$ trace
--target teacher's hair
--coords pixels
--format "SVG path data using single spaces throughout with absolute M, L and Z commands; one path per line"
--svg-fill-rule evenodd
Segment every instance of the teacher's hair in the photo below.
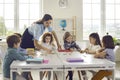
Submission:
M 42 19 L 39 20 L 33 23 L 42 24 L 43 24 L 44 21 L 52 20 L 53 19 L 51 15 L 49 14 L 45 14 Z

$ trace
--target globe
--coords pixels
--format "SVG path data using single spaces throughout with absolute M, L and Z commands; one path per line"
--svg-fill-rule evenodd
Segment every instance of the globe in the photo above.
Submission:
M 65 28 L 67 25 L 66 20 L 60 20 L 60 28 L 61 26 L 62 30 L 65 30 Z

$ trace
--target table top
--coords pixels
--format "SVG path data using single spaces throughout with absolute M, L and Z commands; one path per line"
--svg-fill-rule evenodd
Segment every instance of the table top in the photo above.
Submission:
M 25 61 L 13 61 L 13 62 L 10 67 L 12 68 L 10 69 L 17 69 L 18 68 L 23 70 L 24 69 L 28 69 L 28 70 L 33 69 L 37 69 L 41 70 L 39 69 L 43 70 L 44 69 L 49 70 L 54 69 L 58 70 L 59 69 L 63 69 L 63 65 L 60 60 L 60 58 L 59 60 L 57 54 L 48 54 L 46 55 L 40 55 L 36 57 L 40 57 L 44 59 L 46 61 L 43 63 L 38 63 L 40 64 L 36 63 L 28 63 Z M 36 53 L 39 54 L 39 52 Z
M 99 69 L 97 68 L 102 69 L 114 69 L 115 67 L 115 63 L 105 59 L 102 59 L 94 58 L 93 55 L 84 53 L 84 54 L 77 52 L 58 52 L 55 54 L 49 54 L 41 55 L 41 53 L 39 52 L 37 52 L 37 56 L 35 57 L 41 57 L 48 61 L 48 63 L 42 63 L 38 64 L 34 63 L 29 63 L 31 64 L 26 63 L 26 61 L 13 61 L 13 63 L 11 65 L 11 69 L 18 69 L 18 68 L 23 70 L 27 70 L 28 68 L 28 70 L 33 69 L 38 70 L 36 69 L 43 70 L 55 70 L 70 69 Z M 84 60 L 83 62 L 68 62 L 66 59 L 68 58 L 80 58 Z
M 67 68 L 71 67 L 72 68 L 79 68 L 77 67 L 84 68 L 102 68 L 100 69 L 104 68 L 108 69 L 113 68 L 115 68 L 115 63 L 110 61 L 106 59 L 94 58 L 94 55 L 90 54 L 86 54 L 86 53 L 83 54 L 78 52 L 74 52 L 70 53 L 69 51 L 69 53 L 63 52 L 59 54 L 59 57 L 62 61 L 65 68 L 69 67 Z M 66 59 L 69 58 L 77 58 L 75 59 L 80 58 L 84 60 L 81 62 L 68 62 Z

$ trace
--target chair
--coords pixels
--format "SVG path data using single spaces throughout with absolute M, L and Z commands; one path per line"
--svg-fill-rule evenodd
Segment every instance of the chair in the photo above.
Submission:
M 5 52 L 2 46 L 0 46 L 0 56 L 1 62 L 2 62 L 5 56 Z

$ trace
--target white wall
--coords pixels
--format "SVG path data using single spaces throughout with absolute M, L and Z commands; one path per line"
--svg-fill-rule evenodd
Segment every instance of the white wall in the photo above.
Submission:
M 44 14 L 47 13 L 52 15 L 54 19 L 55 18 L 73 18 L 71 17 L 76 16 L 76 31 L 77 29 L 76 34 L 77 35 L 76 39 L 80 41 L 81 39 L 82 41 L 82 32 L 83 34 L 82 29 L 82 0 L 68 0 L 68 6 L 65 8 L 60 8 L 58 2 L 60 1 L 58 0 L 43 0 L 43 12 Z

